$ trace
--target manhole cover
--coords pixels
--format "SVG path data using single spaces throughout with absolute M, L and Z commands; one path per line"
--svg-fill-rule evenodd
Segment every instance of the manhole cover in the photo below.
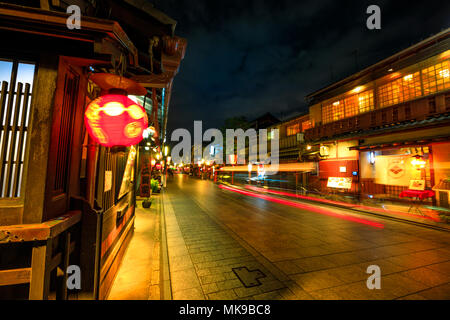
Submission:
M 266 276 L 260 269 L 250 270 L 246 267 L 238 267 L 236 268 L 232 268 L 232 270 L 236 275 L 245 287 L 247 288 L 261 285 L 261 282 L 258 280 L 261 278 L 267 277 Z

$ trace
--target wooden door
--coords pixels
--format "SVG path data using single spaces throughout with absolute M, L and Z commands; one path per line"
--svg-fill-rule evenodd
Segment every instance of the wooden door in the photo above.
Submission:
M 52 132 L 50 141 L 47 173 L 46 190 L 44 210 L 44 221 L 58 216 L 69 210 L 69 206 L 70 196 L 79 195 L 79 179 L 80 161 L 82 150 L 82 119 L 85 102 L 86 86 L 87 82 L 82 69 L 74 65 L 71 65 L 67 59 L 61 58 L 59 64 L 57 86 L 55 94 L 55 102 L 53 112 Z

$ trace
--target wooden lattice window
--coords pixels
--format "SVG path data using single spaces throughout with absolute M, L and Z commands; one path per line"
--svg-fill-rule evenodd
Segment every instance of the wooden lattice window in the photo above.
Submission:
M 19 198 L 22 194 L 22 186 L 25 157 L 25 153 L 27 148 L 27 135 L 33 84 L 35 70 L 35 64 L 16 60 L 0 60 L 0 168 L 0 198 Z

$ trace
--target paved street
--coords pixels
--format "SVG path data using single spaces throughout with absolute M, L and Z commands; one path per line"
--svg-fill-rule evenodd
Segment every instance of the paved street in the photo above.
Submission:
M 325 207 L 292 201 L 287 203 L 273 197 L 265 199 L 220 188 L 210 181 L 200 180 L 183 175 L 176 175 L 168 184 L 163 198 L 172 294 L 173 299 L 450 299 L 450 233 L 382 219 L 330 207 Z M 365 282 L 369 276 L 365 271 L 369 265 L 378 265 L 381 270 L 381 289 L 369 290 Z

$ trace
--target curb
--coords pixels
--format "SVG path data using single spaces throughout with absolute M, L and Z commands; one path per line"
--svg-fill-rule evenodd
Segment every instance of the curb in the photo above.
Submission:
M 161 192 L 161 196 L 158 200 L 158 204 L 160 217 L 160 237 L 161 241 L 160 252 L 160 300 L 171 300 L 173 299 L 172 295 L 169 264 L 168 253 L 167 239 L 166 230 L 165 213 L 164 204 L 163 197 L 164 199 L 164 189 L 162 188 Z

